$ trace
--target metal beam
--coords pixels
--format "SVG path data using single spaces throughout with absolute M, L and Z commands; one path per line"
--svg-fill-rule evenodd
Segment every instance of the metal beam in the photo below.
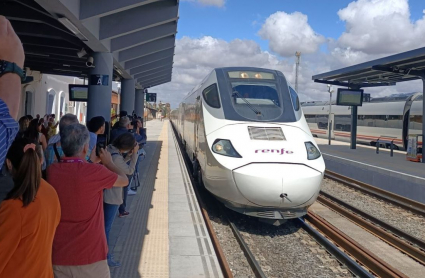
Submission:
M 118 37 L 138 31 L 165 23 L 175 21 L 178 19 L 178 4 L 174 1 L 160 1 L 113 14 L 100 18 L 100 25 L 99 40 Z
M 152 70 L 146 71 L 146 72 L 134 75 L 134 77 L 135 79 L 147 77 L 153 75 L 155 75 L 163 73 L 167 71 L 170 71 L 171 68 L 169 66 L 165 66 Z
M 165 74 L 154 77 L 153 77 L 146 79 L 140 79 L 140 78 L 136 81 L 142 84 L 144 83 L 147 84 L 145 83 L 150 83 L 155 82 L 162 79 L 170 78 L 172 77 L 172 73 L 171 72 L 166 74 Z
M 375 60 L 355 65 L 340 69 L 331 71 L 326 73 L 319 74 L 312 76 L 312 80 L 321 79 L 325 79 L 327 80 L 339 78 L 340 75 L 344 75 L 348 73 L 352 73 L 354 74 L 357 72 L 363 71 L 376 65 L 389 65 L 393 66 L 398 64 L 403 65 L 405 61 L 411 61 L 423 59 L 425 55 L 425 47 L 393 55 Z
M 163 50 L 174 48 L 175 42 L 175 36 L 170 36 L 168 37 L 157 40 L 144 44 L 124 50 L 119 52 L 118 58 L 119 62 L 123 62 L 134 59 L 140 57 L 146 56 Z
M 172 63 L 174 54 L 174 48 L 170 49 L 169 49 L 161 51 L 148 55 L 142 57 L 127 61 L 124 64 L 124 68 L 127 70 L 135 68 L 143 65 L 148 64 L 159 61 L 161 61 L 161 63 Z
M 53 55 L 69 57 L 78 58 L 77 51 L 73 50 L 63 49 L 52 48 L 48 48 L 41 46 L 28 45 L 24 45 L 24 50 L 26 53 L 30 53 L 46 55 Z
M 172 80 L 170 79 L 166 79 L 150 84 L 141 85 L 142 88 L 149 88 L 160 85 L 166 83 L 170 82 Z
M 144 83 L 152 81 L 155 81 L 160 79 L 167 78 L 167 77 L 171 78 L 172 72 L 171 74 L 171 70 L 170 72 L 163 74 L 152 77 L 146 78 L 141 78 L 137 79 L 137 82 Z
M 24 35 L 28 36 L 45 38 L 68 41 L 67 42 L 80 47 L 83 44 L 81 40 L 65 31 L 61 30 L 61 29 L 54 26 L 44 24 L 43 22 L 28 22 L 11 20 L 11 24 L 18 36 Z
M 126 35 L 115 38 L 111 40 L 111 50 L 112 52 L 124 50 L 135 46 L 143 44 L 166 37 L 173 35 L 177 33 L 177 26 L 176 22 L 172 22 L 139 31 Z
M 151 70 L 165 67 L 172 68 L 173 63 L 164 63 L 160 61 L 158 61 L 153 63 L 138 67 L 130 70 L 130 75 L 140 74 L 141 73 L 145 73 Z
M 114 0 L 85 0 L 80 2 L 80 10 L 79 19 L 82 20 L 87 19 L 93 17 L 101 17 L 131 9 L 144 5 L 160 0 L 122 0 L 118 1 Z
M 358 88 L 368 87 L 387 86 L 391 86 L 395 85 L 395 82 L 391 82 L 373 83 L 358 83 L 360 84 L 355 83 L 343 82 L 339 81 L 321 80 L 315 80 L 313 81 L 317 83 L 328 84 L 338 86 L 348 87 L 355 86 L 360 87 Z
M 166 79 L 161 81 L 150 84 L 146 84 L 145 86 L 142 85 L 143 88 L 149 88 L 160 85 L 166 83 L 171 82 L 171 77 L 170 79 Z

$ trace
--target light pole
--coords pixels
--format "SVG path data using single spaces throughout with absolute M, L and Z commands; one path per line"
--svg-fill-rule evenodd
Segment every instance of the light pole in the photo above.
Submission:
M 330 96 L 329 107 L 328 124 L 328 145 L 331 145 L 331 137 L 332 127 L 331 112 L 332 98 L 332 94 L 333 90 L 331 85 L 329 83 L 328 86 L 328 91 Z

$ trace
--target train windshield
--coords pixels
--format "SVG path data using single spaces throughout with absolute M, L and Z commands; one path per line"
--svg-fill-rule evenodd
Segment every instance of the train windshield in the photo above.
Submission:
M 268 120 L 278 118 L 282 112 L 282 109 L 279 98 L 277 88 L 275 83 L 267 82 L 245 82 L 231 82 L 232 90 L 232 103 L 237 113 L 244 117 L 249 119 Z

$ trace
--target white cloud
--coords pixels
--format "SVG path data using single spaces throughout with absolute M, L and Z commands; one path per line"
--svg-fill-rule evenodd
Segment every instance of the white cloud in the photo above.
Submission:
M 296 51 L 300 51 L 303 53 L 313 53 L 317 51 L 320 44 L 322 44 L 325 40 L 323 36 L 316 34 L 308 23 L 308 17 L 300 12 L 295 12 L 290 14 L 280 11 L 269 16 L 258 33 L 262 38 L 268 40 L 270 49 L 282 56 L 293 56 Z
M 225 1 L 227 0 L 184 0 L 182 1 L 192 2 L 196 2 L 202 5 L 207 6 L 212 6 L 223 7 L 225 5 Z
M 361 51 L 367 54 L 387 54 L 404 51 L 417 48 L 424 45 L 425 29 L 425 16 L 421 19 L 415 22 L 411 22 L 408 0 L 359 0 L 349 4 L 347 7 L 338 11 L 339 18 L 346 23 L 346 30 L 341 36 L 338 41 L 342 47 L 349 47 L 354 50 Z
M 158 100 L 170 102 L 172 107 L 176 107 L 188 92 L 202 80 L 213 68 L 229 66 L 249 66 L 276 69 L 282 71 L 289 82 L 294 83 L 295 65 L 295 51 L 302 51 L 299 81 L 299 94 L 302 101 L 315 100 L 328 100 L 327 85 L 315 83 L 311 79 L 313 75 L 375 59 L 419 47 L 425 46 L 425 17 L 415 22 L 411 21 L 407 0 L 357 0 L 338 12 L 340 19 L 346 22 L 346 30 L 338 39 L 326 38 L 316 33 L 308 23 L 307 16 L 300 13 L 289 14 L 282 12 L 274 13 L 264 21 L 259 34 L 263 39 L 268 39 L 270 48 L 275 54 L 262 50 L 256 41 L 236 39 L 229 42 L 208 36 L 197 38 L 184 37 L 176 41 L 176 54 L 174 60 L 173 78 L 172 82 L 151 89 L 150 92 L 158 92 Z M 422 91 L 421 81 L 403 82 L 391 87 L 366 88 L 366 92 L 376 96 L 381 96 L 398 93 Z M 325 53 L 318 50 L 320 43 L 326 43 L 328 51 Z
M 289 74 L 288 80 L 293 82 L 293 64 L 286 61 L 279 60 L 277 56 L 261 50 L 260 46 L 255 41 L 236 39 L 229 42 L 208 36 L 198 38 L 194 38 L 184 37 L 176 41 L 176 47 L 174 60 L 173 79 L 171 83 L 166 84 L 152 88 L 150 92 L 158 92 L 158 100 L 169 101 L 173 107 L 176 107 L 186 94 L 204 78 L 213 68 L 231 66 L 251 66 L 255 67 L 277 69 Z

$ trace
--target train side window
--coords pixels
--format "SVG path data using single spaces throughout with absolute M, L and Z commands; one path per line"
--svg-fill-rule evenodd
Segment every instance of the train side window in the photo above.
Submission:
M 220 108 L 220 102 L 218 94 L 217 84 L 213 84 L 203 90 L 203 97 L 208 105 L 214 108 Z
M 295 111 L 299 111 L 300 107 L 299 97 L 298 96 L 294 89 L 291 87 L 289 87 L 290 92 L 293 104 L 294 109 Z
M 351 131 L 351 115 L 335 115 L 334 119 L 335 123 L 334 131 L 344 131 L 348 132 Z

